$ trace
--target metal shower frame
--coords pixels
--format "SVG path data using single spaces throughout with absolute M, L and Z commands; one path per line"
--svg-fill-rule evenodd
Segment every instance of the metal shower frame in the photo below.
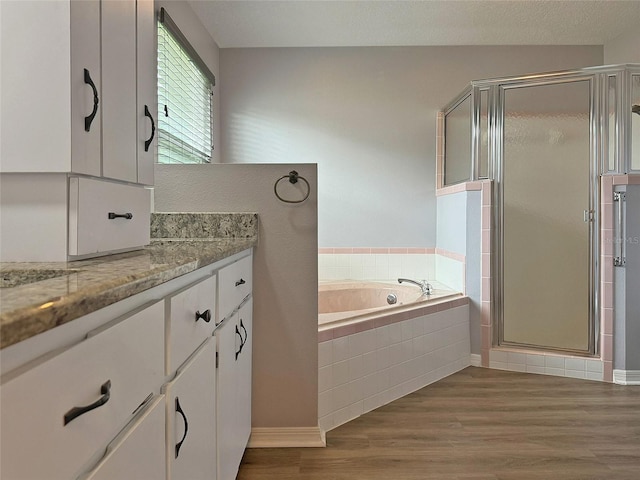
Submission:
M 470 96 L 472 113 L 470 121 L 471 147 L 469 181 L 488 179 L 493 181 L 492 215 L 491 288 L 492 305 L 491 309 L 493 345 L 511 346 L 537 350 L 556 351 L 585 356 L 599 355 L 600 311 L 600 199 L 599 176 L 610 174 L 640 174 L 640 170 L 631 170 L 631 99 L 632 77 L 640 74 L 640 64 L 624 64 L 620 65 L 591 67 L 574 70 L 479 80 L 473 81 L 443 109 L 446 129 L 446 116 Z M 593 215 L 589 229 L 590 249 L 589 262 L 589 340 L 587 350 L 561 349 L 509 342 L 504 342 L 502 285 L 503 271 L 503 186 L 503 160 L 504 92 L 508 89 L 576 82 L 588 80 L 590 87 L 590 194 L 589 208 Z M 480 176 L 481 142 L 481 92 L 487 92 L 487 111 L 488 155 L 487 176 Z M 614 147 L 614 168 L 609 170 L 609 112 L 612 106 L 615 110 Z M 614 105 L 609 105 L 609 88 L 611 80 L 615 82 Z

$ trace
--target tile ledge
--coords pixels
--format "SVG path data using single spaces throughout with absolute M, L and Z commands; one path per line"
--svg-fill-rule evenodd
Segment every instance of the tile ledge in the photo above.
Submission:
M 529 350 L 521 348 L 511 347 L 492 347 L 490 351 L 513 353 L 518 353 L 531 355 L 552 356 L 566 358 L 571 358 L 588 360 L 592 360 L 603 361 L 602 357 L 598 356 L 582 355 L 571 354 L 565 353 L 548 351 L 538 350 Z
M 611 175 L 613 181 L 613 185 L 640 185 L 640 174 L 629 174 L 625 175 Z
M 440 196 L 453 194 L 462 192 L 467 191 L 481 191 L 483 184 L 491 182 L 488 180 L 477 180 L 475 181 L 470 181 L 457 184 L 449 186 L 442 187 L 436 189 L 436 196 Z

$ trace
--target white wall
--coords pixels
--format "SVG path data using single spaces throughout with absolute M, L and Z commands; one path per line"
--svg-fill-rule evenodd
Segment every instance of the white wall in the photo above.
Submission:
M 155 186 L 155 211 L 160 212 L 257 212 L 259 216 L 259 243 L 255 250 L 254 262 L 253 427 L 269 428 L 317 426 L 318 377 L 317 334 L 317 295 L 317 185 L 315 165 L 213 165 L 156 165 Z M 308 200 L 301 204 L 286 204 L 277 200 L 273 191 L 274 181 L 294 168 L 310 182 L 311 190 Z M 293 187 L 284 180 L 279 190 L 282 195 L 294 195 Z
M 621 33 L 618 37 L 604 44 L 604 64 L 611 65 L 611 64 L 634 63 L 640 63 L 640 29 L 636 28 L 632 30 Z
M 174 0 L 155 0 L 155 6 L 157 13 L 163 7 L 211 71 L 216 76 L 216 85 L 214 89 L 213 101 L 214 111 L 213 115 L 214 127 L 214 148 L 211 161 L 218 164 L 221 160 L 220 140 L 221 136 L 220 119 L 220 90 L 219 47 L 202 24 L 198 17 L 186 1 Z
M 220 83 L 223 163 L 313 162 L 318 164 L 319 198 L 319 246 L 324 247 L 433 247 L 435 243 L 435 114 L 473 79 L 575 68 L 603 64 L 602 46 L 515 46 L 511 47 L 396 47 L 220 49 Z

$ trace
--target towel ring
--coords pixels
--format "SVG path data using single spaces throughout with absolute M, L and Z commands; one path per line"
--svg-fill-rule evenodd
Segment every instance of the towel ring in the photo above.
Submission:
M 297 171 L 291 171 L 288 175 L 284 175 L 277 180 L 274 185 L 274 193 L 279 200 L 286 203 L 295 204 L 304 202 L 308 198 L 310 194 L 310 185 L 308 181 L 303 177 L 299 175 Z M 306 185 L 307 191 L 303 198 L 299 200 L 288 200 L 281 197 L 277 191 L 278 185 L 283 179 L 288 179 L 291 184 L 297 184 L 298 180 L 302 180 Z

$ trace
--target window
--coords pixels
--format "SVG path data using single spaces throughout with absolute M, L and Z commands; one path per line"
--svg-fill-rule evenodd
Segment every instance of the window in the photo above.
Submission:
M 157 162 L 162 163 L 210 163 L 213 148 L 213 112 L 212 103 L 215 78 L 165 11 L 161 9 L 160 21 L 158 25 L 158 151 Z
M 444 183 L 445 186 L 463 182 L 470 180 L 472 160 L 471 139 L 471 121 L 472 117 L 471 102 L 471 96 L 468 94 L 452 108 L 445 112 L 445 122 Z

